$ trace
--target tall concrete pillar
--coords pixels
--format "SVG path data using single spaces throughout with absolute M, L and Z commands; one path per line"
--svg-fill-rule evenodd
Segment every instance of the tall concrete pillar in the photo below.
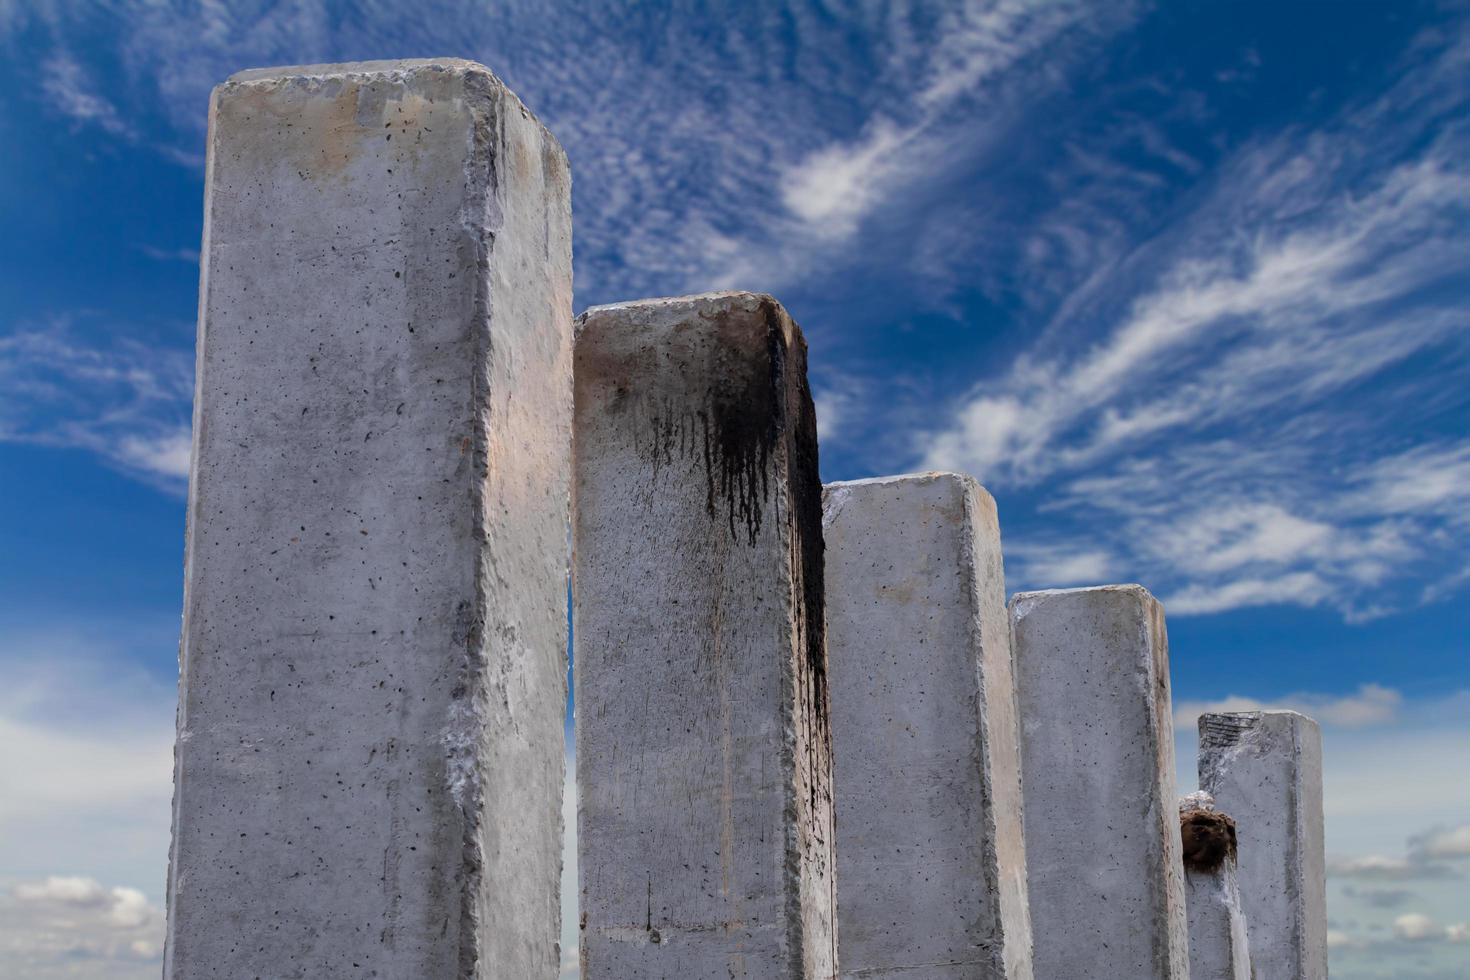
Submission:
M 843 977 L 1028 980 L 1032 975 L 1016 707 L 998 520 L 993 498 L 971 478 L 954 474 L 926 474 L 827 485 L 823 498 L 837 835 L 839 960 Z
M 574 542 L 579 860 L 583 976 L 589 980 L 622 980 L 633 977 L 829 978 L 834 972 L 831 777 L 822 574 L 821 499 L 814 414 L 805 376 L 805 345 L 798 327 L 768 295 L 721 293 L 594 308 L 577 321 L 574 444 Z
M 1106 587 L 1017 594 L 1011 604 L 1020 710 L 1026 842 L 1036 975 L 1051 980 L 1188 980 L 1188 950 L 1177 804 L 1167 645 L 1162 606 L 1141 586 Z
M 571 402 L 569 169 L 558 143 L 486 68 L 464 61 L 404 61 L 245 71 L 217 88 L 211 102 L 205 225 L 165 977 L 552 977 L 557 975 L 566 626 L 565 598 Z
M 1252 961 L 1258 980 L 1324 980 L 1327 976 L 1327 930 L 1322 781 L 1322 747 L 1320 730 L 1314 720 L 1291 711 L 1203 714 L 1199 720 L 1200 747 L 1199 774 L 1201 788 L 1213 797 L 1218 807 L 1236 819 L 1239 844 L 1239 890 L 1251 934 Z
M 1180 819 L 1189 934 L 1190 980 L 1252 980 L 1246 920 L 1242 910 L 1237 883 L 1237 842 L 1235 822 L 1227 815 L 1218 811 L 1208 793 L 1196 792 L 1180 800 Z

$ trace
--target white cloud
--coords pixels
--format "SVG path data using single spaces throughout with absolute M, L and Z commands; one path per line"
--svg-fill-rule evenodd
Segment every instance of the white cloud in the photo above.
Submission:
M 1396 918 L 1393 923 L 1394 935 L 1400 939 L 1412 942 L 1419 942 L 1443 939 L 1446 934 L 1444 928 L 1429 917 L 1418 913 L 1411 913 Z
M 0 755 L 0 867 L 5 875 L 27 878 L 23 897 L 97 905 L 116 924 L 142 927 L 147 895 L 161 892 L 169 833 L 175 688 L 134 667 L 111 644 L 130 632 L 123 624 L 109 624 L 109 643 L 58 630 L 34 635 L 9 629 L 0 653 L 0 743 L 7 747 Z M 99 892 L 91 879 L 129 882 L 130 888 Z
M 1289 710 L 1309 715 L 1323 725 L 1344 728 L 1360 728 L 1386 725 L 1397 720 L 1404 701 L 1401 692 L 1376 684 L 1364 684 L 1354 694 L 1342 696 L 1303 693 L 1270 700 L 1264 700 L 1234 695 L 1214 701 L 1183 700 L 1176 703 L 1174 714 L 1176 728 L 1194 729 L 1200 715 L 1206 713 Z
M 150 436 L 127 435 L 116 442 L 116 458 L 129 466 L 150 473 L 183 479 L 189 476 L 191 453 L 191 434 L 189 428 L 181 428 L 174 431 Z
M 1224 257 L 1180 259 L 1162 275 L 1158 287 L 1131 302 L 1125 316 L 1102 340 L 1057 356 L 1022 356 L 1008 376 L 986 385 L 957 413 L 955 425 L 930 437 L 928 465 L 969 468 L 986 479 L 1026 486 L 1058 470 L 1073 469 L 1159 431 L 1215 422 L 1224 414 L 1239 417 L 1278 405 L 1292 394 L 1281 386 L 1289 378 L 1297 393 L 1314 396 L 1343 386 L 1434 342 L 1459 325 L 1459 319 L 1419 323 L 1418 330 L 1374 316 L 1339 320 L 1466 267 L 1432 231 L 1443 208 L 1470 205 L 1470 181 L 1440 149 L 1391 171 L 1367 196 L 1325 202 L 1325 213 L 1307 227 L 1282 231 L 1263 226 L 1246 247 Z M 1353 344 L 1354 334 L 1372 338 L 1372 344 Z
M 843 391 L 830 389 L 813 391 L 813 397 L 818 429 L 819 440 L 830 440 L 834 438 L 847 418 L 852 402 L 851 396 Z
M 1166 609 L 1178 615 L 1204 614 L 1242 608 L 1284 604 L 1315 606 L 1329 596 L 1332 590 L 1322 578 L 1313 572 L 1298 572 L 1271 578 L 1242 578 L 1216 585 L 1190 585 L 1164 599 Z
M 15 887 L 15 896 L 23 902 L 41 902 L 82 906 L 101 906 L 106 902 L 107 893 L 96 879 L 81 877 L 50 876 L 41 881 L 23 883 Z
M 1470 196 L 1462 133 L 1431 124 L 1428 106 L 1462 105 L 1464 48 L 1425 43 L 1384 98 L 1349 109 L 1314 132 L 1295 128 L 1242 147 L 1201 184 L 1188 210 L 1142 239 L 1103 223 L 1052 228 L 1033 246 L 1043 279 L 1060 263 L 1054 243 L 1076 256 L 1068 293 L 1030 301 L 1040 317 L 1009 367 L 976 385 L 925 438 L 919 466 L 968 470 L 996 490 L 1032 499 L 1048 543 L 1064 539 L 1072 551 L 1107 555 L 1116 575 L 1153 585 L 1174 615 L 1201 615 L 1272 604 L 1331 607 L 1356 621 L 1447 597 L 1470 579 L 1455 542 L 1470 516 L 1470 442 L 1437 432 L 1461 379 L 1394 369 L 1417 357 L 1456 371 L 1470 349 L 1461 292 L 1445 287 L 1470 275 L 1470 250 L 1463 241 Z M 1108 161 L 1088 161 L 1063 172 L 1082 183 L 1057 188 L 1083 204 L 1100 193 L 1095 210 L 1121 207 L 1112 193 L 1120 177 L 1097 174 Z M 1028 542 L 1013 530 L 1009 542 L 1024 549 Z M 1420 433 L 1407 448 L 1402 433 Z
M 91 877 L 49 876 L 43 880 L 18 882 L 7 895 L 0 895 L 0 969 L 5 975 L 43 980 L 54 977 L 95 976 L 138 978 L 158 975 L 164 922 L 162 910 L 148 902 L 142 893 L 130 887 L 106 887 Z
M 135 138 L 135 132 L 114 104 L 96 92 L 94 84 L 82 66 L 66 51 L 58 50 L 42 63 L 40 75 L 42 91 L 50 107 L 79 124 L 90 124 L 98 126 L 111 135 L 131 139 Z
M 938 40 L 923 60 L 923 69 L 909 99 L 871 117 L 854 139 L 826 143 L 780 169 L 777 176 L 781 202 L 798 223 L 792 230 L 818 240 L 844 240 L 854 235 L 863 218 L 904 189 L 954 162 L 961 142 L 975 139 L 970 116 L 962 126 L 945 126 L 953 109 L 973 98 L 984 85 L 1011 70 L 1026 57 L 1055 44 L 1059 36 L 1089 17 L 1098 26 L 1104 18 L 1086 4 L 1048 0 L 992 0 L 960 4 L 947 11 L 936 32 Z M 1124 16 L 1131 4 L 1114 5 L 1109 18 Z
M 1470 822 L 1456 826 L 1435 828 L 1413 838 L 1410 843 L 1411 852 L 1424 859 L 1453 859 L 1470 858 Z
M 144 894 L 136 889 L 122 886 L 105 889 L 95 878 L 53 875 L 38 881 L 22 882 L 14 888 L 14 896 L 20 903 L 41 906 L 81 908 L 100 910 L 102 923 L 118 929 L 139 929 L 155 921 L 158 916 Z
M 1025 588 L 1056 588 L 1100 584 L 1109 579 L 1116 562 L 1113 555 L 1098 549 L 1080 549 L 1060 544 L 1043 544 L 1023 541 L 1020 545 L 1006 548 L 1006 559 L 1009 564 L 1008 576 L 1011 580 L 1026 583 Z
M 193 357 L 184 350 L 155 348 L 124 339 L 104 348 L 78 341 L 68 320 L 58 320 L 45 329 L 28 329 L 0 336 L 0 383 L 12 397 L 0 406 L 0 440 L 81 449 L 173 492 L 181 492 L 188 474 Z
M 150 258 L 163 262 L 180 262 L 191 265 L 199 263 L 200 255 L 197 249 L 189 248 L 183 248 L 167 249 L 145 244 L 138 246 L 139 251 Z
M 1381 458 L 1358 480 L 1348 505 L 1367 513 L 1411 514 L 1436 513 L 1462 521 L 1470 521 L 1470 458 L 1470 444 L 1427 444 L 1406 452 Z
M 1328 875 L 1339 878 L 1352 878 L 1377 881 L 1396 881 L 1429 880 L 1458 877 L 1453 870 L 1443 865 L 1426 864 L 1403 858 L 1378 855 L 1364 855 L 1356 857 L 1333 857 L 1328 862 Z
M 917 133 L 902 131 L 889 120 L 880 120 L 870 127 L 870 132 L 854 144 L 828 146 L 814 153 L 788 170 L 782 177 L 781 197 L 783 204 L 818 238 L 846 238 L 856 230 L 858 221 L 883 197 L 882 185 L 902 172 L 898 153 L 917 140 Z

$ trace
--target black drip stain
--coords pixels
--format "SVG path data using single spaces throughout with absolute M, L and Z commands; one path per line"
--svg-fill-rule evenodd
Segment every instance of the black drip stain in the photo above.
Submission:
M 770 465 L 781 431 L 785 407 L 783 371 L 786 354 L 778 317 L 772 321 L 768 310 L 767 362 L 735 364 L 720 385 L 715 386 L 705 408 L 683 412 L 665 402 L 649 422 L 643 452 L 656 470 L 693 454 L 702 462 L 706 481 L 706 508 L 711 519 L 723 518 L 733 539 L 743 536 L 750 547 L 757 543 L 770 493 Z M 610 410 L 616 410 L 626 394 L 617 392 Z
M 641 452 L 655 470 L 694 455 L 701 459 L 706 479 L 706 507 L 711 520 L 723 517 L 733 540 L 756 545 L 770 495 L 770 466 L 784 432 L 787 448 L 786 495 L 793 512 L 793 569 L 804 610 L 804 666 L 801 695 L 814 726 L 808 762 L 813 773 L 826 771 L 825 752 L 829 743 L 824 598 L 824 547 L 822 535 L 821 485 L 815 412 L 806 373 L 806 348 L 799 333 L 789 347 L 781 309 L 769 298 L 760 307 L 765 329 L 766 359 L 746 358 L 730 366 L 703 409 L 682 412 L 667 402 L 657 408 L 645 426 Z M 616 391 L 609 411 L 623 411 L 628 392 Z M 812 804 L 815 813 L 819 780 L 812 780 Z
M 773 379 L 781 395 L 779 402 L 791 423 L 791 446 L 787 469 L 788 499 L 793 507 L 802 596 L 805 616 L 806 655 L 813 686 L 813 707 L 821 726 L 825 730 L 827 695 L 825 630 L 824 541 L 822 535 L 822 488 L 820 475 L 815 411 L 806 376 L 804 343 L 795 353 L 798 363 L 791 365 L 791 354 L 784 345 L 779 312 L 771 302 L 764 308 L 776 368 Z
M 1184 811 L 1181 815 L 1181 834 L 1183 849 L 1183 863 L 1187 870 L 1203 873 L 1212 873 L 1218 870 L 1227 858 L 1235 860 L 1237 845 L 1235 822 L 1229 816 L 1217 812 L 1197 809 Z
M 798 334 L 794 346 L 787 348 L 779 307 L 769 300 L 763 306 L 772 367 L 773 403 L 779 407 L 778 428 L 788 431 L 786 481 L 794 533 L 793 572 L 801 598 L 805 665 L 797 679 L 805 716 L 812 726 L 806 741 L 809 815 L 806 825 L 823 842 L 830 831 L 822 817 L 830 800 L 830 746 L 825 629 L 824 539 L 822 535 L 822 496 L 815 411 L 805 370 L 806 346 Z
M 719 499 L 724 501 L 727 521 L 732 536 L 737 534 L 737 525 L 744 526 L 749 544 L 754 546 L 761 528 L 764 506 L 769 498 L 769 464 L 780 429 L 780 365 L 784 358 L 780 334 L 768 338 L 769 371 L 749 371 L 742 380 L 720 387 L 712 397 L 707 416 L 702 419 L 708 512 L 716 517 Z

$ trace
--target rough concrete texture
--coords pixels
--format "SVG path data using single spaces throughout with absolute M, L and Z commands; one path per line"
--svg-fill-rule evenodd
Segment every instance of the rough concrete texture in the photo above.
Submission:
M 1029 979 L 1032 975 L 1015 695 L 998 520 L 993 499 L 973 479 L 950 473 L 925 474 L 827 485 L 823 498 L 837 842 L 839 958 L 843 978 Z
M 574 567 L 582 964 L 583 978 L 829 978 L 834 971 L 831 772 L 823 609 L 821 506 L 814 413 L 805 375 L 806 347 L 797 326 L 769 296 L 724 293 L 594 308 L 577 320 L 574 443 Z
M 1050 980 L 1187 980 L 1188 954 L 1166 639 L 1162 607 L 1138 585 L 1106 587 L 1017 594 L 1011 605 L 1021 725 L 1026 840 L 1036 976 Z
M 1241 905 L 1236 876 L 1237 860 L 1237 838 L 1234 820 L 1217 810 L 1209 794 L 1197 792 L 1180 800 L 1180 818 L 1189 936 L 1191 980 L 1252 980 L 1246 921 Z
M 1257 980 L 1323 980 L 1327 975 L 1327 931 L 1322 780 L 1322 747 L 1319 727 L 1313 720 L 1293 711 L 1204 714 L 1200 719 L 1199 785 L 1236 821 L 1239 846 L 1239 889 L 1250 932 L 1252 962 Z
M 569 172 L 559 145 L 486 68 L 459 60 L 321 66 L 245 72 L 220 85 L 212 97 L 171 864 L 165 977 L 551 978 L 557 974 L 565 684 L 565 549 L 569 486 L 571 290 Z

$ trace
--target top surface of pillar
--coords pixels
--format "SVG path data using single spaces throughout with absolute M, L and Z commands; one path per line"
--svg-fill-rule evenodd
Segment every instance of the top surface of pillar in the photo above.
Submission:
M 363 973 L 431 978 L 467 976 L 487 963 L 524 978 L 556 974 L 565 683 L 565 533 L 570 476 L 571 356 L 570 178 L 561 148 L 485 68 L 471 63 L 415 61 L 245 71 L 216 88 L 211 103 L 188 544 L 166 975 L 184 978 Z
M 582 964 L 584 977 L 830 976 L 833 970 L 830 767 L 822 581 L 821 508 L 814 415 L 805 377 L 805 343 L 792 319 L 768 295 L 718 293 L 593 308 L 578 319 L 576 348 L 574 553 Z
M 1236 820 L 1239 845 L 1238 877 L 1241 899 L 1251 933 L 1252 959 L 1259 980 L 1321 980 L 1327 976 L 1325 855 L 1322 798 L 1322 744 L 1319 726 L 1310 717 L 1289 710 L 1204 714 L 1200 718 L 1199 784 Z
M 832 698 L 834 773 L 836 791 L 840 976 L 910 978 L 916 969 L 935 980 L 1031 978 L 1030 947 L 1014 690 L 998 521 L 993 499 L 973 478 L 949 472 L 831 483 L 824 488 L 828 642 Z

